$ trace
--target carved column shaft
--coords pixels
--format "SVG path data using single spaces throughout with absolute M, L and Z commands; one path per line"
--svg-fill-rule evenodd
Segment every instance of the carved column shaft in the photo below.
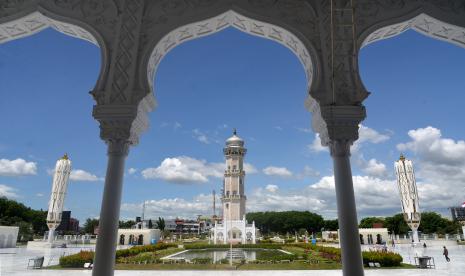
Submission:
M 99 230 L 93 269 L 92 275 L 97 276 L 112 276 L 114 272 L 115 259 L 117 235 L 119 225 L 120 207 L 122 194 L 124 170 L 125 160 L 128 154 L 130 143 L 127 139 L 112 139 L 108 141 L 108 162 L 106 176 L 99 222 Z
M 342 252 L 343 276 L 363 276 L 364 274 L 360 243 L 359 238 L 358 223 L 352 177 L 350 161 L 350 147 L 352 143 L 350 140 L 332 140 L 329 145 L 334 167 L 334 174 L 339 226 L 339 238 Z

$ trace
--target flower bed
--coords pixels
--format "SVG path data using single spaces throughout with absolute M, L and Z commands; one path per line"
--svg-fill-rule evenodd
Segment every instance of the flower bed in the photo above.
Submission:
M 62 257 L 59 259 L 59 263 L 61 267 L 71 268 L 82 268 L 86 262 L 87 263 L 92 262 L 94 257 L 94 252 L 90 251 L 80 251 L 79 253 L 67 256 Z

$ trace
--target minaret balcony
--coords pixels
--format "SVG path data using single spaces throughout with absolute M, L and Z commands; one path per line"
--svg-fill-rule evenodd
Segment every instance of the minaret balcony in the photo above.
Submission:
M 246 196 L 245 195 L 235 194 L 231 194 L 227 195 L 223 195 L 221 198 L 222 201 L 229 200 L 236 200 L 241 199 L 243 199 L 241 198 L 246 199 Z
M 237 169 L 235 170 L 225 170 L 224 175 L 225 176 L 244 176 L 245 174 L 246 173 L 242 170 L 237 170 Z

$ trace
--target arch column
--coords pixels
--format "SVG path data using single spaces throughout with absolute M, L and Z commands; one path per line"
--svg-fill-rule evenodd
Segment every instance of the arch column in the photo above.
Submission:
M 100 122 L 101 138 L 106 142 L 108 159 L 106 175 L 99 221 L 99 230 L 94 261 L 93 275 L 104 276 L 112 276 L 114 272 L 116 247 L 119 240 L 117 233 L 119 220 L 125 165 L 125 161 L 129 151 L 129 147 L 136 143 L 138 135 L 134 131 L 133 125 L 139 120 L 137 113 L 137 105 L 133 106 L 129 105 L 103 105 L 94 107 L 93 114 L 94 118 Z
M 363 276 L 364 274 L 357 215 L 350 160 L 350 147 L 358 138 L 358 125 L 366 116 L 364 106 L 324 106 L 318 109 L 320 111 L 313 114 L 313 121 L 315 130 L 319 132 L 322 144 L 329 147 L 333 163 L 339 227 L 339 237 L 341 248 L 341 253 L 344 276 Z

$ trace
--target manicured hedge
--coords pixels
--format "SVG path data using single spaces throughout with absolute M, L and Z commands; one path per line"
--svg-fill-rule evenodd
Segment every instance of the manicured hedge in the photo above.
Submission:
M 269 260 L 273 261 L 288 260 L 293 260 L 297 259 L 297 255 L 293 254 L 292 255 L 281 252 L 274 250 L 261 250 L 256 253 L 256 259 L 259 260 Z
M 210 258 L 195 258 L 190 261 L 194 262 L 196 264 L 209 264 L 213 262 L 214 261 Z
M 74 268 L 82 268 L 86 262 L 87 263 L 92 262 L 94 257 L 94 252 L 90 251 L 80 251 L 79 253 L 67 256 L 62 257 L 59 259 L 59 263 L 61 267 Z
M 92 262 L 94 256 L 94 252 L 88 251 L 80 251 L 79 253 L 63 257 L 60 258 L 59 262 L 60 266 L 65 267 L 82 268 L 85 263 Z M 178 246 L 175 244 L 170 244 L 160 243 L 155 245 L 135 246 L 131 248 L 119 250 L 116 251 L 116 258 L 134 256 L 144 252 L 152 252 Z
M 387 267 L 400 266 L 403 260 L 400 254 L 389 252 L 367 251 L 363 251 L 362 254 L 363 259 L 363 263 L 367 266 L 369 262 L 378 262 L 383 267 Z M 330 247 L 326 247 L 308 244 L 304 244 L 296 244 L 296 246 L 307 249 L 313 250 L 319 252 L 322 257 L 340 262 L 341 260 L 341 250 L 338 248 Z
M 140 253 L 147 252 L 151 252 L 159 250 L 161 250 L 178 246 L 175 244 L 163 243 L 160 243 L 153 245 L 135 246 L 127 249 L 117 250 L 116 253 L 116 258 L 132 256 L 138 255 Z
M 389 267 L 400 266 L 403 259 L 402 258 L 399 254 L 390 252 L 369 252 L 366 251 L 362 252 L 363 257 L 363 261 L 366 266 L 370 262 L 377 262 L 381 264 L 381 266 L 385 267 Z

